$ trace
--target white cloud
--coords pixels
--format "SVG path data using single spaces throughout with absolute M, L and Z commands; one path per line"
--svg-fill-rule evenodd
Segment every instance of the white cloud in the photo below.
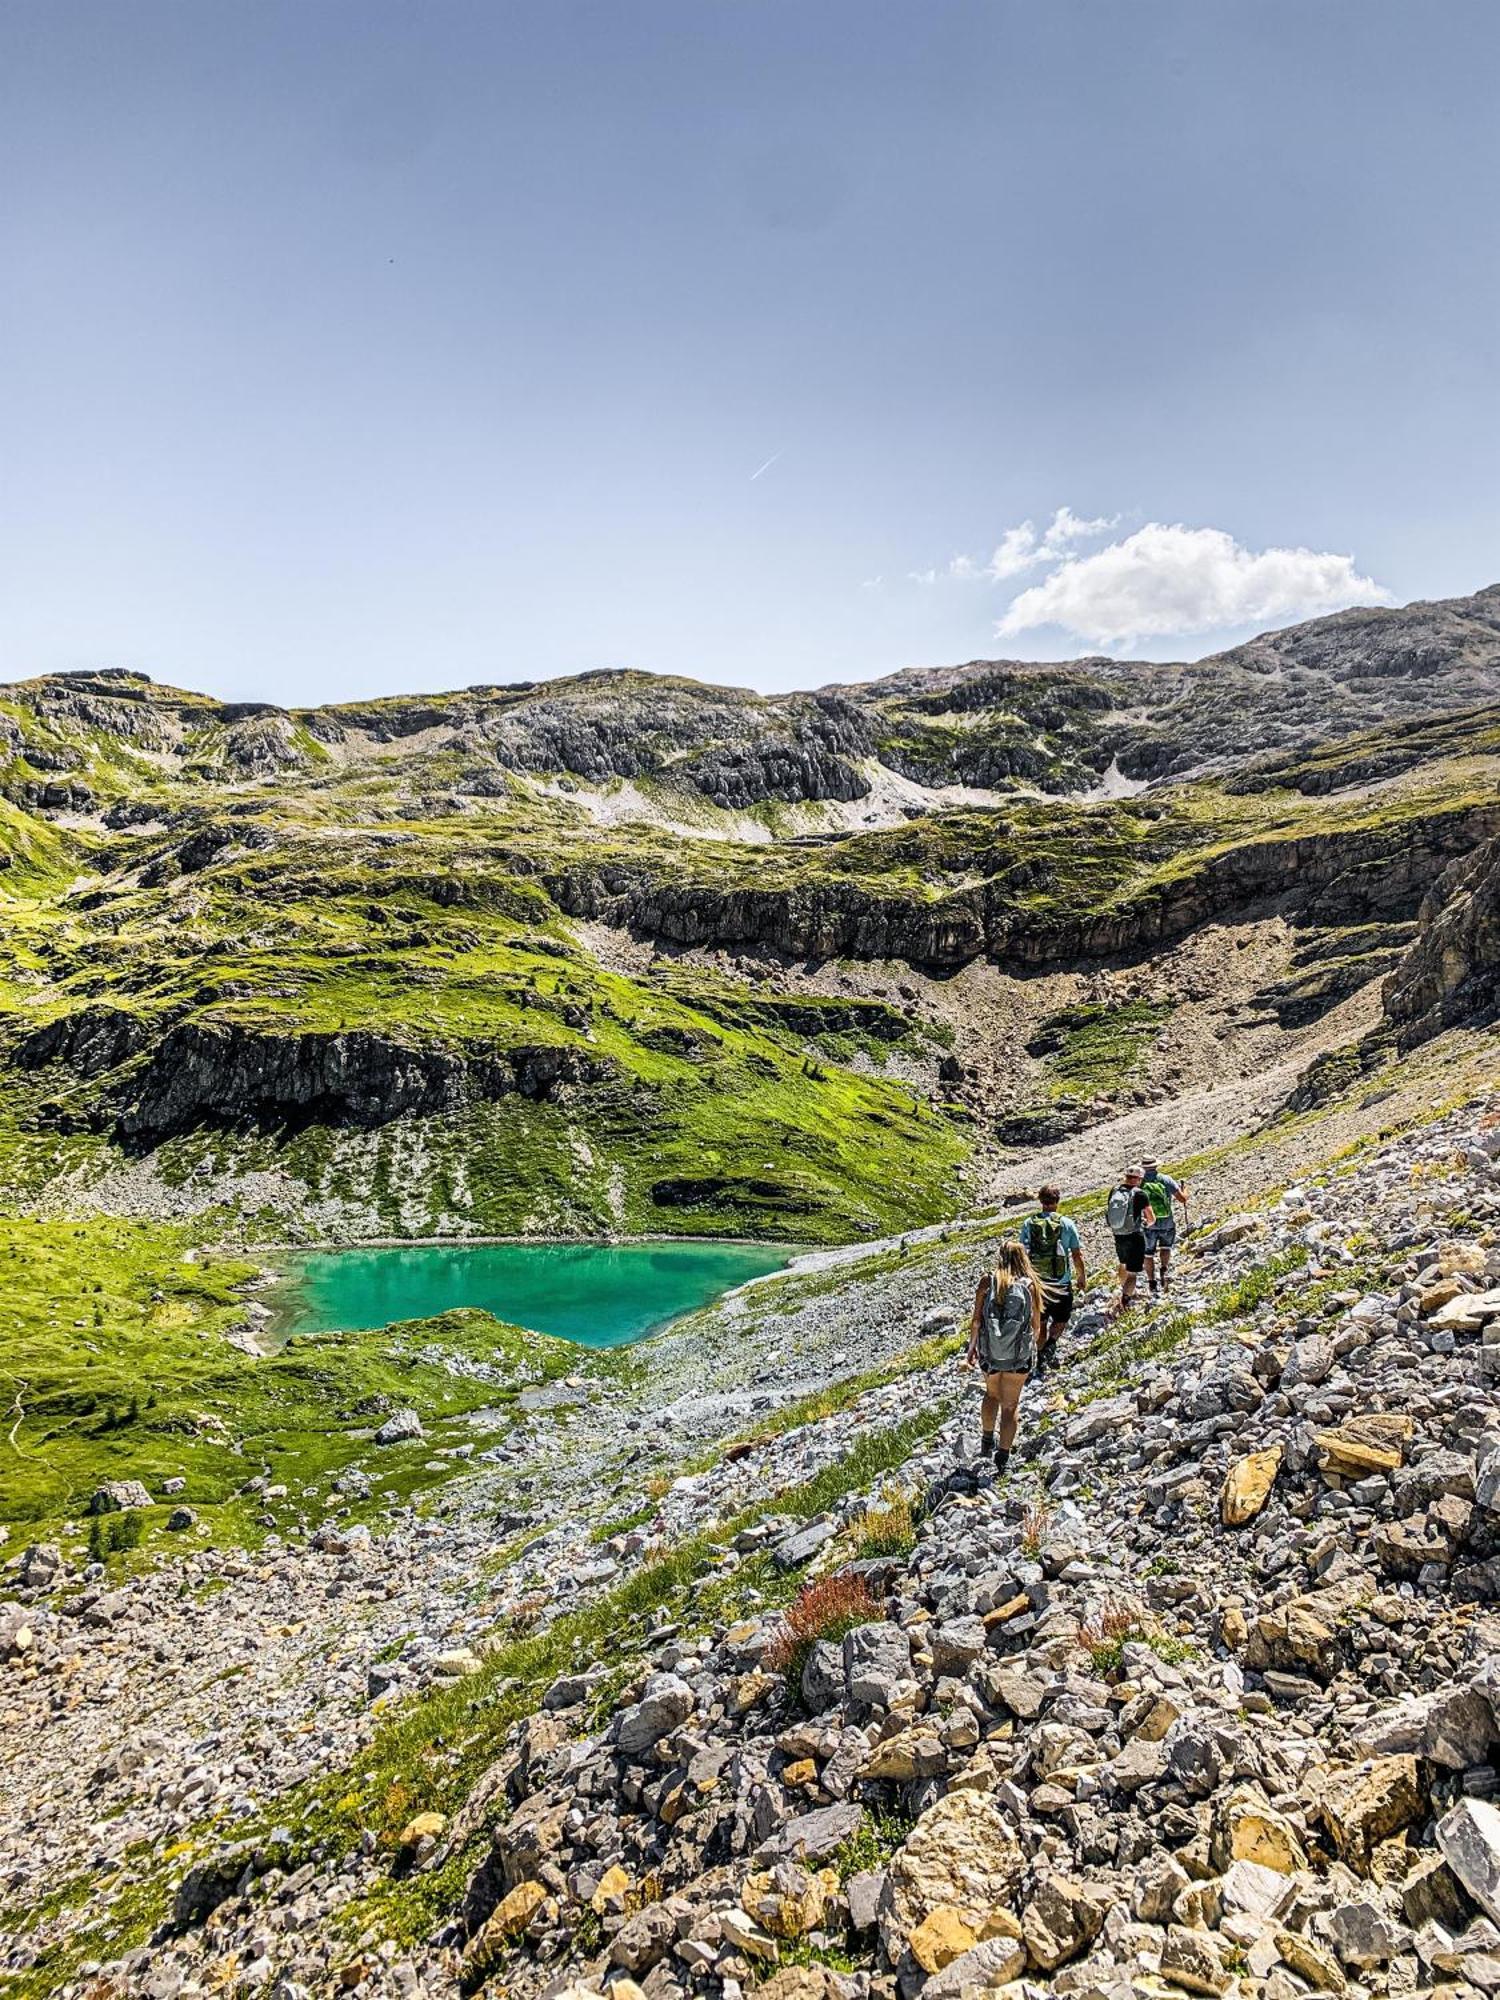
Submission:
M 968 577 L 982 575 L 1001 582 L 1032 568 L 1064 558 L 1076 543 L 1098 538 L 1116 526 L 1119 517 L 1081 518 L 1065 505 L 1057 509 L 1046 529 L 1039 536 L 1033 521 L 1028 519 L 1007 530 L 982 571 L 966 557 L 955 557 L 949 573 Z
M 1110 524 L 1078 522 L 1063 508 L 1043 541 L 1052 538 L 1065 514 L 1069 517 L 1050 553 L 1037 558 L 1054 562 L 1050 575 L 1019 593 L 995 628 L 999 637 L 1054 624 L 1097 646 L 1123 646 L 1150 635 L 1198 633 L 1319 615 L 1359 603 L 1390 602 L 1389 592 L 1356 570 L 1352 556 L 1300 548 L 1246 549 L 1224 530 L 1152 523 L 1090 555 L 1065 554 L 1068 544 Z
M 1024 572 L 1039 560 L 1038 541 L 1034 525 L 1029 519 L 1006 531 L 993 553 L 985 573 L 994 580 L 999 581 Z
M 924 587 L 929 587 L 935 585 L 938 579 L 938 571 L 934 568 L 930 568 L 924 571 L 914 571 L 908 572 L 908 580 Z
M 1087 519 L 1077 517 L 1067 505 L 1057 509 L 1042 541 L 1043 551 L 1050 556 L 1064 553 L 1074 543 L 1098 538 L 1112 530 L 1119 522 L 1119 515 Z

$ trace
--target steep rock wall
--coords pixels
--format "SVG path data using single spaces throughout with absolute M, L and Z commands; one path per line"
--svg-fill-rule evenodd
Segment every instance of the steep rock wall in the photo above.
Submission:
M 1500 829 L 1499 801 L 1383 828 L 1268 838 L 1227 850 L 1111 909 L 1070 916 L 1064 908 L 1019 912 L 1009 889 L 985 882 L 924 902 L 878 892 L 846 877 L 791 887 L 714 886 L 665 880 L 630 863 L 611 862 L 543 877 L 549 893 L 563 911 L 682 946 L 759 946 L 791 959 L 898 959 L 933 969 L 954 969 L 982 957 L 1034 967 L 1107 956 L 1182 936 L 1201 923 L 1272 898 L 1287 898 L 1291 914 L 1338 923 L 1414 914 L 1433 879 L 1453 859 Z
M 1494 1020 L 1500 1013 L 1500 839 L 1492 839 L 1440 877 L 1424 903 L 1417 938 L 1385 984 L 1384 1005 L 1402 1047 L 1413 1047 L 1451 1025 Z

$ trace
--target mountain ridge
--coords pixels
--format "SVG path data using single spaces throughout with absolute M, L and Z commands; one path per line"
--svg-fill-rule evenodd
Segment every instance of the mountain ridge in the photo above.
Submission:
M 457 758 L 460 785 L 502 784 L 507 774 L 553 773 L 593 783 L 650 778 L 729 812 L 770 805 L 851 804 L 872 795 L 880 769 L 925 790 L 1074 796 L 1092 793 L 1112 771 L 1130 785 L 1223 770 L 1272 753 L 1302 750 L 1384 723 L 1419 719 L 1500 700 L 1500 584 L 1461 598 L 1345 611 L 1267 633 L 1196 662 L 1124 661 L 1099 655 L 1058 662 L 977 660 L 773 695 L 632 669 L 600 669 L 552 680 L 485 683 L 429 695 L 387 696 L 307 707 L 213 699 L 117 668 L 42 676 L 0 688 L 12 711 L 0 734 L 15 760 L 49 752 L 17 723 L 16 707 L 44 723 L 73 721 L 117 735 L 137 753 L 175 758 L 189 771 L 251 778 L 333 762 L 370 764 L 401 748 Z

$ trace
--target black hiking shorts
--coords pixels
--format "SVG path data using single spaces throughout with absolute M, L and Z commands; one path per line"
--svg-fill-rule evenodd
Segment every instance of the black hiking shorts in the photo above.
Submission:
M 1145 1268 L 1146 1240 L 1143 1230 L 1129 1235 L 1116 1234 L 1114 1238 L 1119 1263 L 1127 1272 L 1138 1274 Z
M 1044 1281 L 1042 1285 L 1041 1310 L 1043 1322 L 1059 1329 L 1066 1325 L 1072 1316 L 1075 1305 L 1074 1289 L 1071 1283 L 1051 1282 Z

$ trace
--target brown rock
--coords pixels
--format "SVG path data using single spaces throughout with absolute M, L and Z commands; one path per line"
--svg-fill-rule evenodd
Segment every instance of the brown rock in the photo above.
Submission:
M 789 1940 L 799 1939 L 822 1924 L 829 1896 L 839 1887 L 836 1872 L 827 1869 L 813 1875 L 793 1861 L 781 1861 L 772 1869 L 750 1874 L 741 1894 L 742 1909 L 774 1937 Z
M 1300 1836 L 1289 1820 L 1273 1809 L 1259 1791 L 1249 1786 L 1238 1786 L 1218 1803 L 1212 1847 L 1213 1864 L 1223 1873 L 1236 1861 L 1249 1861 L 1283 1875 L 1293 1875 L 1308 1864 Z
M 634 1888 L 631 1874 L 618 1864 L 613 1864 L 608 1868 L 598 1884 L 590 1900 L 590 1906 L 597 1915 L 620 1914 L 628 1911 Z
M 876 1745 L 862 1767 L 860 1775 L 867 1779 L 908 1782 L 916 1778 L 940 1775 L 947 1767 L 948 1758 L 942 1742 L 930 1727 L 912 1726 Z
M 1316 1990 L 1337 1993 L 1345 1992 L 1347 1984 L 1342 1969 L 1332 1953 L 1303 1934 L 1280 1927 L 1275 1936 L 1276 1946 L 1284 1964 Z
M 844 1989 L 833 1973 L 820 1966 L 788 1967 L 777 1971 L 755 1989 L 756 2000 L 843 2000 Z M 611 2000 L 615 2000 L 621 1991 L 618 1985 L 611 1988 Z
M 1251 1453 L 1233 1462 L 1226 1473 L 1220 1496 L 1221 1519 L 1226 1526 L 1233 1527 L 1244 1525 L 1258 1516 L 1268 1501 L 1282 1462 L 1282 1449 L 1277 1446 L 1268 1450 Z
M 1404 1461 L 1404 1447 L 1414 1433 L 1413 1419 L 1397 1412 L 1371 1412 L 1349 1419 L 1336 1428 L 1318 1433 L 1316 1437 L 1324 1471 L 1342 1478 L 1359 1479 L 1373 1473 L 1397 1470 Z
M 1406 1754 L 1378 1757 L 1358 1766 L 1333 1773 L 1324 1783 L 1319 1804 L 1320 1815 L 1343 1859 L 1361 1873 L 1368 1873 L 1374 1846 L 1423 1816 L 1427 1804 L 1416 1757 Z
M 913 1930 L 907 1940 L 909 1950 L 921 1969 L 929 1975 L 940 1971 L 967 1952 L 979 1941 L 977 1929 L 962 1912 L 948 1905 L 938 1905 Z
M 1022 1919 L 1023 1934 L 1031 1964 L 1042 1971 L 1051 1971 L 1087 1950 L 1098 1936 L 1104 1921 L 1104 1908 L 1080 1885 L 1063 1877 L 1053 1877 L 1042 1884 L 1028 1905 Z
M 1160 1963 L 1163 1977 L 1173 1985 L 1195 1994 L 1217 1996 L 1226 1992 L 1233 1982 L 1232 1976 L 1225 1971 L 1208 1937 L 1201 1933 L 1176 1925 L 1169 1927 L 1162 1949 Z

